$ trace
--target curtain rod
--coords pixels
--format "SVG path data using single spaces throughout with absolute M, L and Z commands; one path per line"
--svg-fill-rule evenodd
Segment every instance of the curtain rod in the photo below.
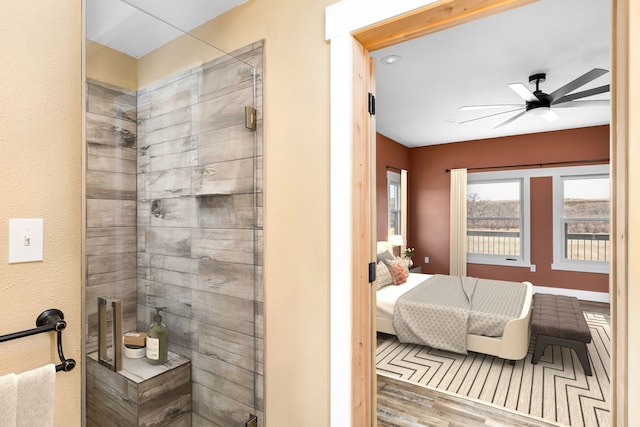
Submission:
M 507 168 L 530 167 L 537 166 L 539 167 L 557 165 L 581 163 L 594 163 L 609 162 L 610 158 L 599 158 L 601 159 L 578 160 L 569 161 L 547 162 L 524 164 L 493 166 L 481 167 L 467 168 L 468 171 L 476 170 L 499 169 Z M 452 170 L 448 168 L 444 171 L 448 173 Z

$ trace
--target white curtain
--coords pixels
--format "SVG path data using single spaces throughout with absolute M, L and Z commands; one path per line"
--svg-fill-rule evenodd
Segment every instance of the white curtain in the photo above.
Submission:
M 466 276 L 467 272 L 467 261 L 466 263 L 467 249 L 466 245 L 467 239 L 467 169 L 454 169 L 450 171 L 451 178 L 450 195 L 450 275 Z
M 401 256 L 403 255 L 408 243 L 408 202 L 407 204 L 408 198 L 407 190 L 408 184 L 408 171 L 402 168 L 401 173 L 401 232 L 403 239 L 403 245 L 401 249 Z

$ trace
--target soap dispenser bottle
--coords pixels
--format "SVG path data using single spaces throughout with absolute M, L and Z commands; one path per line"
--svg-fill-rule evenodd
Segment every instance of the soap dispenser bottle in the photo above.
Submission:
M 166 363 L 168 359 L 168 345 L 167 347 L 168 332 L 166 326 L 162 322 L 162 318 L 160 314 L 160 310 L 166 310 L 167 307 L 155 307 L 156 313 L 152 323 L 151 323 L 147 332 L 146 345 L 146 358 L 149 364 L 157 365 Z

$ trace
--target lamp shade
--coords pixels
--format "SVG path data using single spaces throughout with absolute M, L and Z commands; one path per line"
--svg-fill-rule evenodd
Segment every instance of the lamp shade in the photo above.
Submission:
M 402 236 L 400 235 L 392 235 L 388 237 L 388 239 L 389 243 L 394 246 L 403 246 L 404 242 L 404 240 Z

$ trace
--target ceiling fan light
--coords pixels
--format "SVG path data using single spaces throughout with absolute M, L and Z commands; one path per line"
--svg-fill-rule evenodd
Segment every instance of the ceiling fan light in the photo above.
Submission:
M 557 113 L 549 107 L 545 107 L 544 110 L 543 116 L 547 122 L 552 122 L 556 121 L 559 117 Z
M 558 119 L 559 117 L 549 106 L 545 106 L 534 108 L 529 110 L 530 115 L 544 118 L 547 122 L 552 122 Z

